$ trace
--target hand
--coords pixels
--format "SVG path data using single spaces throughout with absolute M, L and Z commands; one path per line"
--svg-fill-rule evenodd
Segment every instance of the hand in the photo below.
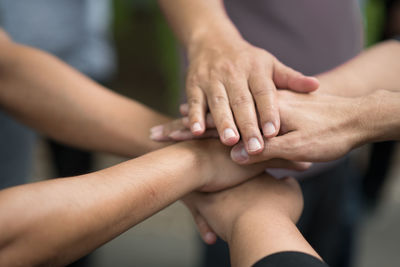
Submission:
M 255 213 L 264 215 L 266 220 L 277 217 L 278 216 L 288 218 L 295 224 L 301 215 L 303 204 L 303 200 L 301 191 L 297 181 L 291 178 L 287 178 L 278 180 L 267 174 L 263 174 L 242 184 L 230 189 L 212 194 L 196 193 L 192 193 L 186 196 L 183 200 L 192 213 L 201 235 L 203 239 L 206 243 L 211 244 L 216 240 L 215 233 L 223 239 L 228 241 L 236 225 L 242 218 Z
M 270 138 L 278 134 L 280 126 L 280 122 L 278 104 L 276 98 L 276 87 L 294 90 L 300 92 L 310 92 L 316 90 L 320 84 L 315 78 L 307 77 L 296 71 L 284 65 L 272 55 L 266 51 L 253 46 L 241 39 L 222 36 L 211 40 L 199 42 L 189 48 L 189 67 L 186 79 L 186 89 L 189 107 L 189 126 L 194 135 L 202 135 L 206 128 L 205 117 L 207 105 L 211 113 L 222 142 L 227 145 L 234 145 L 240 140 L 240 134 L 248 154 L 256 154 L 262 151 L 264 143 L 259 126 L 260 124 L 264 137 Z M 259 124 L 257 118 L 257 110 L 260 120 Z
M 216 131 L 214 122 L 210 113 L 207 114 L 206 119 L 206 124 L 207 130 L 203 134 L 199 136 L 194 134 L 190 131 L 189 118 L 187 117 L 188 111 L 188 105 L 183 103 L 180 107 L 181 113 L 184 117 L 168 122 L 164 124 L 155 126 L 150 129 L 150 139 L 154 141 L 162 142 L 169 141 L 185 141 L 198 139 L 213 138 L 218 138 L 219 136 L 217 131 Z
M 177 146 L 183 146 L 192 151 L 196 154 L 199 164 L 203 164 L 199 168 L 203 173 L 199 176 L 204 178 L 199 183 L 197 190 L 204 192 L 214 192 L 228 188 L 238 184 L 265 171 L 266 168 L 281 168 L 299 170 L 307 170 L 311 165 L 310 163 L 300 162 L 294 162 L 278 159 L 271 159 L 271 160 L 247 166 L 238 165 L 237 163 L 233 162 L 229 156 L 229 148 L 225 147 L 217 140 L 203 140 L 201 141 L 194 141 L 178 143 Z
M 367 101 L 365 97 L 353 98 L 340 97 L 328 95 L 312 94 L 307 95 L 303 94 L 299 94 L 287 91 L 280 91 L 278 95 L 280 106 L 280 113 L 282 122 L 281 127 L 281 136 L 267 140 L 265 146 L 264 150 L 261 154 L 253 156 L 247 154 L 243 144 L 239 144 L 234 147 L 231 152 L 232 159 L 239 163 L 252 163 L 275 158 L 283 158 L 296 161 L 305 161 L 316 162 L 333 160 L 343 156 L 352 149 L 368 140 L 369 136 L 372 132 L 365 128 L 366 120 L 366 116 L 372 116 L 370 105 L 374 101 Z

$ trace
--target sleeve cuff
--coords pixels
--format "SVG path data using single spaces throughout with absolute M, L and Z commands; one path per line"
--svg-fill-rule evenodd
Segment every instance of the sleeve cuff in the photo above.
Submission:
M 311 267 L 329 267 L 328 265 L 315 257 L 301 252 L 286 251 L 284 252 L 279 252 L 268 256 L 262 259 L 253 265 L 253 267 Z

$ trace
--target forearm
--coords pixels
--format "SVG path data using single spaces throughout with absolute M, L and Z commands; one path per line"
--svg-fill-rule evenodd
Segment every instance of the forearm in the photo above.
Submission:
M 159 3 L 169 23 L 173 29 L 176 35 L 184 46 L 189 52 L 201 43 L 215 44 L 218 39 L 225 38 L 241 38 L 239 33 L 227 15 L 222 0 L 177 0 L 173 1 L 165 0 L 158 0 Z
M 321 83 L 321 88 L 315 93 L 324 93 L 341 96 L 354 97 L 365 95 L 380 89 L 400 91 L 400 81 L 399 77 L 400 69 L 400 41 L 387 41 L 366 50 L 355 58 L 340 66 L 332 70 L 317 76 Z
M 10 42 L 1 42 L 0 61 L 0 80 L 2 87 L 0 91 L 0 106 L 26 124 L 51 137 L 68 144 L 88 149 L 109 152 L 125 156 L 135 156 L 163 146 L 148 139 L 150 127 L 169 119 L 134 101 L 110 91 L 84 76 L 49 54 Z
M 3 231 L 0 240 L 0 266 L 7 266 L 28 266 L 46 264 L 57 265 L 64 265 L 96 248 L 180 198 L 187 193 L 199 187 L 207 169 L 201 157 L 192 149 L 183 144 L 178 144 L 146 155 L 99 172 L 78 177 L 41 182 L 0 191 L 0 227 Z
M 301 234 L 291 219 L 280 214 L 274 214 L 266 209 L 262 212 L 248 212 L 236 223 L 232 231 L 231 237 L 228 241 L 229 243 L 232 266 L 239 267 L 247 267 L 251 266 L 259 260 L 267 256 L 278 252 L 287 251 L 294 251 L 306 253 L 321 259 L 315 251 L 308 243 Z

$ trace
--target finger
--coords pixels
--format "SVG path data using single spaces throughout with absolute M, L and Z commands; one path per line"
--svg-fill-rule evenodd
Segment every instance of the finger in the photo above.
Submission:
M 219 136 L 218 132 L 214 129 L 206 130 L 202 135 L 198 136 L 194 135 L 190 130 L 182 129 L 184 130 L 178 130 L 171 133 L 168 137 L 170 141 L 183 141 L 197 139 L 216 138 L 220 137 Z
M 193 193 L 188 195 L 183 198 L 183 201 L 189 210 L 191 212 L 198 230 L 204 242 L 210 245 L 215 243 L 217 238 L 216 234 L 213 230 L 209 225 L 203 216 L 199 213 L 197 209 L 193 204 L 191 200 L 192 199 L 196 199 L 196 193 Z
M 298 161 L 310 161 L 306 159 L 296 159 L 299 155 L 298 146 L 296 143 L 297 137 L 297 132 L 290 132 L 290 133 L 270 139 L 265 142 L 265 147 L 261 154 L 253 155 L 248 154 L 242 142 L 233 147 L 231 151 L 231 156 L 232 160 L 240 164 L 250 164 L 270 160 L 276 158 Z
M 169 139 L 168 135 L 165 135 L 163 134 L 164 130 L 164 125 L 157 125 L 159 126 L 152 127 L 150 130 L 150 138 L 151 140 L 160 142 L 165 141 L 169 141 Z
M 204 217 L 197 213 L 198 214 L 194 215 L 193 214 L 195 222 L 197 226 L 197 228 L 204 242 L 210 245 L 215 243 L 217 239 L 217 237 L 215 233 L 212 229 L 208 224 L 204 218 Z
M 277 101 L 276 93 L 276 89 L 274 83 L 267 77 L 269 76 L 262 73 L 257 73 L 251 75 L 249 79 L 249 86 L 256 104 L 260 120 L 260 124 L 263 132 L 264 137 L 271 138 L 277 135 L 279 131 L 280 125 L 279 111 Z
M 153 127 L 150 130 L 150 139 L 156 141 L 169 141 L 169 135 L 173 132 L 180 130 L 182 130 L 186 128 L 184 125 L 183 118 L 179 119 L 177 119 L 167 123 Z
M 213 118 L 211 113 L 207 113 L 206 118 L 206 124 L 208 129 L 211 128 L 216 128 L 216 126 Z
M 229 105 L 228 95 L 227 97 L 226 91 L 222 83 L 217 82 L 212 85 L 208 91 L 207 98 L 209 108 L 214 122 L 220 137 L 221 142 L 226 145 L 230 146 L 236 144 L 239 140 L 239 135 L 238 131 L 234 122 L 233 115 Z
M 191 132 L 195 135 L 202 135 L 205 130 L 205 125 L 204 118 L 205 120 L 206 101 L 205 96 L 203 92 L 199 87 L 195 86 L 189 86 L 187 92 L 189 109 L 188 114 L 190 125 Z
M 269 160 L 266 163 L 266 168 L 271 168 L 286 169 L 300 171 L 304 171 L 308 169 L 312 166 L 312 163 L 310 162 L 301 162 L 288 160 L 282 159 L 276 159 L 278 158 Z
M 189 105 L 186 103 L 184 103 L 180 105 L 179 110 L 181 115 L 184 116 L 188 116 L 189 112 Z
M 227 82 L 226 87 L 228 92 L 230 104 L 232 108 L 235 118 L 236 123 L 240 131 L 241 137 L 244 142 L 246 149 L 249 154 L 255 154 L 260 153 L 263 149 L 264 143 L 258 125 L 257 117 L 254 103 L 253 98 L 249 90 L 247 82 L 245 79 L 235 79 L 235 81 L 231 80 Z
M 212 117 L 211 113 L 207 113 L 206 116 L 206 129 L 211 129 L 216 128 L 214 121 Z M 189 119 L 188 117 L 183 117 L 182 119 L 182 123 L 185 127 L 189 129 L 190 128 L 190 124 Z
M 290 68 L 278 61 L 277 60 L 274 67 L 273 80 L 276 86 L 281 89 L 288 89 L 293 90 L 299 92 L 306 93 L 311 92 L 317 90 L 319 86 L 319 82 L 317 78 L 303 75 L 303 74 Z

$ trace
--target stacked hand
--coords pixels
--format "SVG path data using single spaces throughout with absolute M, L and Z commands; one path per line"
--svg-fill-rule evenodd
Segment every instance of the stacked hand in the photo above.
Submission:
M 195 192 L 188 195 L 183 200 L 191 211 L 193 215 L 201 235 L 204 241 L 209 244 L 215 243 L 216 238 L 215 233 L 228 242 L 235 227 L 241 220 L 250 214 L 256 213 L 266 215 L 267 218 L 280 217 L 287 218 L 296 223 L 301 213 L 303 205 L 302 193 L 296 180 L 289 178 L 278 180 L 267 174 L 263 174 L 244 183 L 230 189 L 215 193 L 203 193 Z
M 280 109 L 281 125 L 279 136 L 273 138 L 265 139 L 265 147 L 261 153 L 254 155 L 247 153 L 244 142 L 240 142 L 231 149 L 231 159 L 241 164 L 248 164 L 276 158 L 280 158 L 294 161 L 317 162 L 334 160 L 343 156 L 352 149 L 369 141 L 378 140 L 384 135 L 383 125 L 379 126 L 377 116 L 384 117 L 381 113 L 385 112 L 382 98 L 387 102 L 392 102 L 398 100 L 399 94 L 382 90 L 375 93 L 360 97 L 351 98 L 320 94 L 301 94 L 283 90 L 277 92 Z M 153 135 L 154 140 L 173 140 L 178 141 L 196 138 L 187 128 L 187 118 L 183 117 L 169 124 L 157 127 L 157 135 Z M 204 134 L 204 136 L 217 136 L 215 131 L 211 129 Z M 187 107 L 183 106 L 180 111 L 185 114 Z M 212 127 L 213 123 L 210 117 L 207 124 Z M 369 123 L 373 120 L 374 124 Z
M 279 110 L 276 93 L 276 88 L 285 88 L 299 92 L 312 92 L 318 88 L 319 82 L 315 78 L 307 77 L 283 64 L 267 51 L 253 46 L 242 39 L 229 39 L 225 36 L 220 36 L 211 42 L 200 42 L 189 48 L 189 66 L 186 81 L 186 91 L 188 99 L 188 114 L 187 125 L 194 136 L 200 136 L 209 128 L 206 121 L 206 112 L 208 107 L 221 140 L 225 145 L 234 145 L 241 139 L 244 143 L 246 150 L 249 154 L 256 154 L 262 151 L 264 145 L 263 136 L 267 138 L 276 136 L 279 132 L 280 124 Z

